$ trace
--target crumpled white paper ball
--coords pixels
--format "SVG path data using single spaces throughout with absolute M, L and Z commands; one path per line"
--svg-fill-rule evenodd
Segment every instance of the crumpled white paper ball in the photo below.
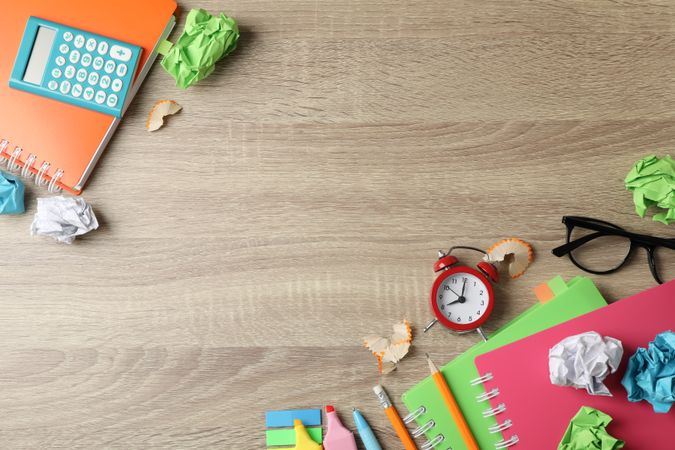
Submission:
M 49 236 L 62 243 L 70 244 L 74 241 L 76 237 L 87 233 L 92 230 L 97 229 L 99 225 L 96 217 L 90 205 L 81 198 L 74 198 L 58 196 L 56 197 L 38 198 L 37 210 L 31 228 L 31 235 L 42 235 Z
M 592 331 L 572 336 L 566 338 L 549 350 L 549 370 L 551 383 L 560 386 L 572 386 L 578 389 L 583 387 L 590 395 L 597 395 L 612 396 L 609 390 L 603 383 L 606 377 L 617 370 L 623 355 L 622 343 L 615 338 L 602 336 L 596 332 Z

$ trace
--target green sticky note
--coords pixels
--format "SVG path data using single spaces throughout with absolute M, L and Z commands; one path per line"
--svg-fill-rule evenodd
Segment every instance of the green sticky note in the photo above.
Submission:
M 625 179 L 626 190 L 632 191 L 636 212 L 640 217 L 644 217 L 649 207 L 654 206 L 663 210 L 653 215 L 653 220 L 668 224 L 675 222 L 675 161 L 668 155 L 662 158 L 651 155 L 636 162 Z
M 613 437 L 606 431 L 606 427 L 613 420 L 610 416 L 600 411 L 590 407 L 583 406 L 572 419 L 558 447 L 558 450 L 612 450 L 619 449 L 624 447 L 624 442 Z
M 201 9 L 194 9 L 188 14 L 184 31 L 173 47 L 168 50 L 161 63 L 162 67 L 175 79 L 178 86 L 184 89 L 205 78 L 213 72 L 216 62 L 234 50 L 239 38 L 239 30 L 235 20 L 221 13 L 219 16 L 214 16 Z
M 267 447 L 278 446 L 295 446 L 295 430 L 292 428 L 285 428 L 283 429 L 270 429 L 266 430 L 266 443 Z M 318 443 L 322 443 L 322 427 L 305 427 L 313 441 Z

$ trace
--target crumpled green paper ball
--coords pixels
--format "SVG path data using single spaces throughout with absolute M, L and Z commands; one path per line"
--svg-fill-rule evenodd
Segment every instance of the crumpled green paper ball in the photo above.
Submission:
M 625 182 L 626 189 L 633 192 L 633 199 L 637 214 L 644 217 L 648 208 L 654 206 L 665 210 L 654 215 L 653 220 L 668 224 L 675 222 L 675 161 L 668 155 L 662 158 L 651 155 L 638 161 L 626 177 Z
M 628 400 L 632 402 L 638 402 L 646 399 L 652 406 L 656 413 L 668 413 L 675 401 L 675 333 L 667 331 L 657 335 L 653 341 L 649 343 L 647 349 L 640 347 L 630 358 L 622 383 L 628 394 Z
M 616 450 L 624 447 L 624 442 L 613 437 L 606 431 L 606 427 L 613 420 L 610 416 L 601 411 L 587 406 L 583 406 L 572 419 L 558 447 L 558 450 Z
M 239 38 L 239 31 L 235 20 L 221 13 L 219 16 L 214 16 L 201 9 L 193 9 L 188 14 L 184 31 L 175 44 L 166 54 L 161 63 L 162 67 L 176 80 L 177 86 L 185 89 L 210 75 L 214 71 L 215 63 L 234 50 Z

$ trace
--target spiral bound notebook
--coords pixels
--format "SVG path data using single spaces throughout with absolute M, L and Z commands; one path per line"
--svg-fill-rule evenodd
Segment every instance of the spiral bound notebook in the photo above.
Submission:
M 511 344 L 477 357 L 475 363 L 479 373 L 484 374 L 484 386 L 487 392 L 497 393 L 490 399 L 491 411 L 500 411 L 496 416 L 501 424 L 509 422 L 510 426 L 503 431 L 505 441 L 509 441 L 517 436 L 516 450 L 556 449 L 571 419 L 581 406 L 590 406 L 609 414 L 613 419 L 607 430 L 613 436 L 626 442 L 625 450 L 658 450 L 674 447 L 675 415 L 672 410 L 669 414 L 654 413 L 651 405 L 644 401 L 636 403 L 627 401 L 627 393 L 620 383 L 630 356 L 640 347 L 647 347 L 658 333 L 675 329 L 675 280 L 648 290 Z M 549 378 L 548 363 L 548 350 L 566 337 L 588 331 L 593 331 L 622 340 L 624 355 L 617 373 L 609 376 L 605 382 L 613 396 L 591 396 L 584 390 L 552 385 Z
M 81 192 L 95 165 L 112 136 L 120 121 L 115 117 L 11 88 L 8 83 L 28 18 L 33 16 L 92 32 L 137 45 L 143 48 L 135 81 L 125 103 L 126 108 L 142 82 L 156 56 L 156 47 L 168 36 L 175 22 L 173 15 L 177 4 L 172 0 L 109 0 L 98 2 L 87 0 L 69 0 L 65 2 L 50 0 L 22 0 L 7 2 L 2 7 L 2 50 L 0 54 L 0 157 L 0 162 L 6 162 L 10 171 L 17 172 L 54 192 L 64 189 L 76 195 Z
M 584 277 L 578 277 L 566 284 L 558 277 L 548 283 L 556 297 L 547 303 L 535 305 L 490 336 L 489 341 L 479 343 L 444 366 L 441 370 L 481 449 L 491 449 L 503 438 L 496 428 L 497 423 L 494 417 L 484 417 L 483 412 L 489 407 L 488 398 L 480 385 L 474 382 L 479 376 L 474 364 L 475 357 L 575 317 L 605 306 L 606 302 L 591 280 Z M 406 423 L 416 422 L 418 427 L 414 432 L 415 438 L 420 438 L 423 434 L 427 442 L 420 447 L 426 450 L 431 448 L 461 450 L 467 449 L 442 399 L 438 394 L 434 381 L 429 376 L 405 393 L 402 399 L 410 414 L 406 418 Z

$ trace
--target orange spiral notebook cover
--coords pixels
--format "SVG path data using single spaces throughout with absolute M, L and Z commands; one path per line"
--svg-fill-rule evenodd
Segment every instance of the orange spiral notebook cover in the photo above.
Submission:
M 93 168 L 119 122 L 115 117 L 8 87 L 10 76 L 28 18 L 34 16 L 141 46 L 143 50 L 136 75 L 136 81 L 129 94 L 131 98 L 141 81 L 139 74 L 147 71 L 146 64 L 154 58 L 156 46 L 166 37 L 174 23 L 173 15 L 177 6 L 173 0 L 109 0 L 105 1 L 79 0 L 56 1 L 52 0 L 24 0 L 6 3 L 2 8 L 2 27 L 0 59 L 0 151 L 1 161 L 13 159 L 11 164 L 26 176 L 33 177 L 38 185 L 48 185 L 51 191 L 63 189 L 77 195 L 81 192 Z

